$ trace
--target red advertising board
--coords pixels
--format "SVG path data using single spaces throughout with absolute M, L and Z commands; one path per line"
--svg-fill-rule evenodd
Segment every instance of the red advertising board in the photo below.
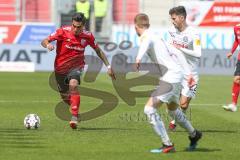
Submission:
M 238 2 L 214 2 L 212 6 L 206 15 L 203 20 L 200 24 L 200 26 L 233 26 L 239 23 L 240 23 L 240 3 Z
M 187 11 L 187 18 L 188 24 L 197 26 L 212 27 L 228 27 L 233 26 L 239 23 L 240 23 L 240 2 L 219 1 L 194 1 L 188 2 L 190 1 L 186 1 L 181 3 L 181 5 L 185 6 Z
M 16 24 L 10 25 L 0 24 L 0 43 L 14 43 L 14 41 L 18 34 L 22 26 L 23 25 L 16 25 L 18 24 L 14 25 Z

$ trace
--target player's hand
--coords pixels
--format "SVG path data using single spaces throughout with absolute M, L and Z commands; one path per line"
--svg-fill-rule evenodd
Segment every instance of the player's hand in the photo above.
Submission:
M 196 84 L 196 83 L 192 75 L 191 74 L 189 75 L 187 81 L 188 79 L 187 83 L 188 81 L 188 85 L 190 88 Z
M 55 49 L 54 45 L 53 45 L 50 43 L 49 43 L 46 48 L 50 51 L 51 51 Z
M 108 72 L 107 70 L 108 75 L 113 79 L 111 80 L 116 80 L 116 76 L 115 76 L 114 72 L 111 67 L 108 67 Z
M 140 60 L 136 60 L 136 62 L 134 66 L 134 70 L 139 71 L 140 67 Z
M 228 53 L 227 54 L 227 58 L 230 59 L 233 54 L 230 52 Z

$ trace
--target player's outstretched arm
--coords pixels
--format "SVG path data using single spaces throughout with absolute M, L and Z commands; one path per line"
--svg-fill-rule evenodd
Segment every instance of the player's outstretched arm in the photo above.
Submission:
M 195 36 L 194 34 L 193 43 L 193 50 L 192 50 L 185 48 L 181 48 L 180 46 L 179 50 L 181 50 L 184 54 L 192 56 L 198 58 L 200 58 L 202 54 L 201 47 L 201 43 L 200 38 L 198 34 L 196 34 Z
M 141 40 L 138 52 L 135 63 L 134 67 L 138 72 L 140 68 L 140 66 L 141 60 L 145 53 L 146 53 L 151 42 L 149 38 L 149 37 L 146 36 L 144 37 L 141 39 L 140 38 L 140 42 Z
M 238 46 L 238 41 L 237 41 L 237 38 L 235 38 L 235 40 L 232 47 L 231 52 L 227 53 L 227 57 L 228 59 L 231 58 L 231 56 L 233 55 L 234 52 L 234 53 Z M 235 36 L 236 37 L 236 36 Z
M 41 43 L 41 45 L 45 48 L 46 48 L 50 51 L 54 50 L 54 46 L 52 45 L 48 39 L 47 37 L 46 39 L 44 39 Z
M 96 52 L 98 56 L 103 62 L 107 67 L 108 71 L 108 75 L 114 80 L 116 79 L 116 77 L 113 70 L 110 65 L 103 51 L 98 47 L 96 49 L 95 47 L 95 52 Z

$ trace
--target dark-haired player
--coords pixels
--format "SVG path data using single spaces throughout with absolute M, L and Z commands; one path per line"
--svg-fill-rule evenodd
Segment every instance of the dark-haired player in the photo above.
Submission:
M 96 42 L 94 37 L 92 33 L 84 29 L 84 27 L 86 20 L 83 13 L 75 13 L 72 17 L 72 23 L 70 26 L 66 26 L 59 28 L 53 33 L 41 42 L 42 46 L 50 51 L 54 50 L 55 46 L 50 43 L 57 40 L 56 47 L 56 55 L 54 67 L 55 69 L 55 75 L 58 87 L 61 97 L 65 102 L 71 106 L 71 110 L 72 116 L 70 123 L 70 128 L 76 129 L 77 127 L 79 107 L 80 105 L 80 94 L 78 90 L 78 86 L 80 83 L 80 77 L 83 70 L 85 64 L 84 59 L 84 54 L 85 48 L 89 45 L 94 49 L 97 54 L 101 59 L 108 69 L 108 73 L 111 78 L 115 79 L 114 73 L 105 55 Z
M 237 104 L 240 88 L 240 54 L 238 54 L 238 60 L 236 65 L 236 69 L 235 69 L 233 82 L 232 89 L 232 103 L 224 106 L 223 107 L 225 110 L 235 112 L 237 111 Z M 231 52 L 230 51 L 227 55 L 227 57 L 229 60 L 239 45 L 240 43 L 240 24 L 236 24 L 238 25 L 234 26 L 234 30 L 235 40 L 232 47 Z

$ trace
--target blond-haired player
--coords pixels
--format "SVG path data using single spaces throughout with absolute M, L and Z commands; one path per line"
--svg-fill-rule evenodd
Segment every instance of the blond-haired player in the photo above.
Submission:
M 201 132 L 195 129 L 187 119 L 183 112 L 178 108 L 180 91 L 181 91 L 181 83 L 184 75 L 187 75 L 188 83 L 190 86 L 193 81 L 193 78 L 189 69 L 189 67 L 183 54 L 179 53 L 180 52 L 173 53 L 169 51 L 165 42 L 154 35 L 149 28 L 150 27 L 148 15 L 141 13 L 136 16 L 134 20 L 136 33 L 140 38 L 140 44 L 138 54 L 136 58 L 136 68 L 138 69 L 142 66 L 140 66 L 142 58 L 146 53 L 152 58 L 153 63 L 160 64 L 164 66 L 168 69 L 166 73 L 162 76 L 160 80 L 160 85 L 156 88 L 160 91 L 163 87 L 162 84 L 170 85 L 171 89 L 170 91 L 160 95 L 156 95 L 152 94 L 146 104 L 144 108 L 144 112 L 147 116 L 149 121 L 157 135 L 161 138 L 163 145 L 157 149 L 151 150 L 151 152 L 164 152 L 162 153 L 174 152 L 175 150 L 174 146 L 168 135 L 165 127 L 161 117 L 157 112 L 157 107 L 164 103 L 166 103 L 168 109 L 168 113 L 177 121 L 179 125 L 186 129 L 189 135 L 190 142 L 189 149 L 193 151 L 196 147 L 198 140 L 201 138 L 202 134 Z

